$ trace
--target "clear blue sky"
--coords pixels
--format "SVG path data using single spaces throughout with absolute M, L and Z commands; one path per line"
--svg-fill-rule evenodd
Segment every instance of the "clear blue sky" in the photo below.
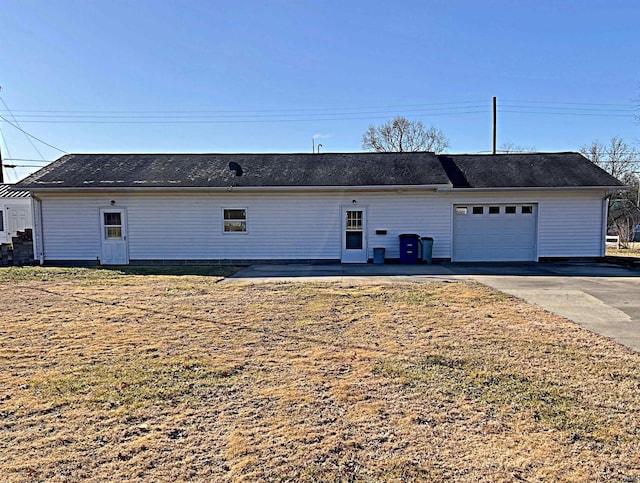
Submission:
M 442 129 L 451 140 L 450 152 L 479 152 L 491 150 L 491 98 L 498 96 L 498 146 L 507 142 L 544 151 L 575 150 L 597 138 L 605 141 L 617 134 L 632 144 L 640 138 L 640 126 L 634 117 L 634 99 L 640 97 L 640 2 L 633 0 L 477 1 L 433 0 L 388 2 L 342 1 L 69 0 L 3 0 L 0 9 L 0 95 L 25 131 L 67 152 L 309 152 L 314 134 L 325 151 L 361 151 L 361 137 L 368 127 L 401 114 Z M 1 120 L 3 158 L 42 159 L 22 133 Z M 62 154 L 34 140 L 45 159 L 52 160 Z M 11 182 L 35 169 L 21 168 L 4 171 Z M 1 116 L 13 122 L 11 115 L 0 105 Z

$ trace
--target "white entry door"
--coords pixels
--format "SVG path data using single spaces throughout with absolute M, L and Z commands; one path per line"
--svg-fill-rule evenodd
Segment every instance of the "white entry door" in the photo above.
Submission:
M 101 264 L 106 265 L 122 265 L 129 264 L 127 235 L 126 214 L 126 210 L 122 208 L 118 209 L 105 209 L 100 209 L 101 239 Z
M 362 207 L 345 207 L 342 207 L 342 242 L 341 259 L 342 263 L 365 263 L 368 261 L 366 227 L 366 208 Z
M 9 205 L 6 207 L 7 217 L 7 234 L 9 238 L 15 236 L 18 231 L 22 231 L 32 226 L 31 221 L 31 213 L 30 206 L 22 205 Z

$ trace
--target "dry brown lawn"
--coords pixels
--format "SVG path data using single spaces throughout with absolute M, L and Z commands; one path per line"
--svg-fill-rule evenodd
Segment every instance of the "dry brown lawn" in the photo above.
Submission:
M 107 270 L 5 269 L 0 274 L 3 305 L 0 326 L 0 468 L 2 481 L 479 481 L 640 481 L 640 355 L 525 303 L 474 283 L 349 283 L 219 285 L 214 275 L 136 275 Z
M 622 249 L 618 249 L 610 247 L 607 247 L 606 251 L 606 255 L 610 256 L 629 257 L 640 258 L 640 243 L 632 243 L 629 248 Z

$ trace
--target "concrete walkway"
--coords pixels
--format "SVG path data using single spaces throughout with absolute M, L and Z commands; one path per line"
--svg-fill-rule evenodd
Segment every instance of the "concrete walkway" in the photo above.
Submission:
M 423 282 L 436 280 L 457 281 L 476 281 L 517 297 L 551 312 L 571 320 L 594 332 L 613 339 L 640 353 L 640 271 L 614 265 L 583 263 L 515 263 L 466 264 L 448 263 L 432 265 L 363 264 L 346 265 L 338 264 L 316 265 L 293 264 L 281 265 L 252 265 L 219 283 L 272 282 L 276 281 L 325 282 L 331 281 L 370 282 L 389 282 L 398 281 Z
M 349 280 L 354 281 L 425 281 L 437 278 L 453 278 L 453 272 L 444 264 L 431 265 L 367 264 L 342 264 L 336 263 L 315 265 L 301 264 L 287 264 L 277 265 L 273 264 L 253 265 L 243 269 L 232 276 L 223 280 L 221 283 L 233 283 L 287 281 L 305 282 L 310 281 L 321 282 Z

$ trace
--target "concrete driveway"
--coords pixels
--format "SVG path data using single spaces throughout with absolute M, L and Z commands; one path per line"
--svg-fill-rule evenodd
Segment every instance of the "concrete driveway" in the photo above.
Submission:
M 502 273 L 497 273 L 493 270 L 482 270 L 459 267 L 452 268 L 454 272 L 466 272 L 464 276 L 539 306 L 546 310 L 571 320 L 592 331 L 612 339 L 640 353 L 640 271 L 612 265 L 588 264 L 539 264 L 538 269 L 522 275 L 514 274 L 512 269 Z
M 281 265 L 255 265 L 242 270 L 221 283 L 273 281 L 428 281 L 436 279 L 447 280 L 474 280 L 537 305 L 546 310 L 569 319 L 594 332 L 613 339 L 640 353 L 640 271 L 609 264 L 579 263 L 503 263 L 473 264 L 449 263 L 432 265 L 344 265 L 338 264 L 316 265 L 293 264 Z

